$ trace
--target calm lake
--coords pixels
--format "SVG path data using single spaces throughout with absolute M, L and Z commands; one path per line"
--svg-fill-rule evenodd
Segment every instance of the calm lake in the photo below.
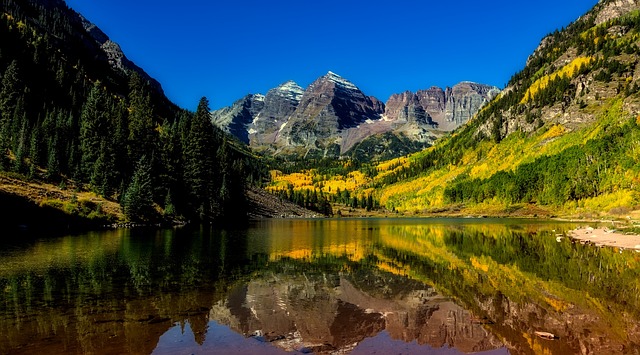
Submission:
M 288 353 L 365 354 L 448 354 L 469 353 L 492 354 L 640 354 L 640 253 L 587 246 L 557 236 L 576 224 L 533 220 L 473 219 L 328 219 L 324 220 L 270 220 L 251 222 L 247 228 L 236 230 L 193 228 L 162 230 L 115 230 L 52 238 L 28 238 L 4 235 L 0 245 L 0 354 L 124 354 L 284 354 Z M 536 336 L 536 330 L 555 334 L 555 340 Z

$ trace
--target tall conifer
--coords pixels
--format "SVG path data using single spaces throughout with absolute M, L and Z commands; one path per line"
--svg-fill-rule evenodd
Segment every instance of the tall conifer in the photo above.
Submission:
M 184 143 L 185 169 L 185 181 L 188 188 L 193 199 L 193 206 L 203 218 L 210 217 L 213 209 L 214 183 L 214 164 L 213 153 L 215 150 L 215 137 L 209 114 L 209 103 L 206 97 L 202 97 L 195 114 L 192 119 L 186 141 Z
M 100 82 L 97 81 L 92 88 L 87 100 L 83 108 L 80 120 L 80 140 L 81 162 L 81 173 L 84 178 L 90 177 L 93 171 L 93 165 L 99 157 L 101 144 L 103 140 L 110 132 L 107 122 L 106 98 L 101 86 Z
M 142 156 L 138 163 L 131 182 L 126 190 L 122 203 L 124 212 L 128 219 L 132 221 L 143 221 L 154 214 L 153 207 L 153 190 L 151 172 L 151 164 L 148 158 Z
M 144 155 L 151 154 L 154 148 L 154 133 L 153 110 L 147 85 L 139 74 L 135 73 L 131 75 L 129 85 L 129 124 L 128 128 L 129 132 L 129 154 L 131 161 L 137 161 Z

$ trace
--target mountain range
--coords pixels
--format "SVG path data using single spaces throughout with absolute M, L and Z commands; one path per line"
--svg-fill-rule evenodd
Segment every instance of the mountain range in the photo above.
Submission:
M 468 121 L 480 108 L 500 92 L 496 87 L 468 82 L 459 83 L 452 88 L 443 89 L 436 87 L 414 93 L 409 91 L 392 95 L 385 104 L 376 98 L 365 94 L 353 83 L 330 71 L 304 89 L 292 80 L 270 90 L 265 94 L 250 94 L 237 101 L 232 106 L 212 111 L 212 122 L 249 145 L 254 150 L 272 155 L 306 157 L 311 158 L 350 156 L 365 160 L 390 158 L 419 150 L 429 145 L 445 132 L 451 131 Z

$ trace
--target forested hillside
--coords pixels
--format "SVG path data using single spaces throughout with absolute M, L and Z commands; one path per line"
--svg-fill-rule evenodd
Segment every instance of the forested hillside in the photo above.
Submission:
M 245 185 L 259 179 L 261 174 L 256 160 L 238 144 L 229 141 L 224 133 L 210 125 L 208 101 L 202 97 L 195 113 L 179 109 L 165 97 L 158 83 L 123 56 L 118 47 L 101 32 L 72 10 L 61 0 L 3 0 L 0 15 L 0 168 L 5 176 L 57 185 L 62 190 L 77 192 L 88 190 L 108 201 L 120 202 L 128 219 L 132 221 L 154 221 L 162 219 L 194 219 L 209 220 L 245 216 L 246 212 L 244 197 Z M 82 201 L 61 201 L 53 197 L 40 200 L 40 204 L 63 208 L 70 213 L 82 213 L 92 218 L 107 218 L 99 203 L 93 204 L 90 210 L 82 209 Z
M 640 115 L 640 5 L 631 0 L 604 0 L 574 23 L 545 37 L 522 71 L 514 75 L 505 89 L 469 122 L 424 151 L 391 161 L 363 163 L 356 160 L 280 161 L 254 157 L 245 146 L 211 125 L 207 98 L 202 98 L 193 112 L 176 107 L 164 95 L 159 84 L 129 60 L 107 36 L 60 0 L 2 0 L 0 31 L 0 199 L 13 202 L 24 186 L 49 186 L 30 201 L 71 214 L 102 221 L 113 219 L 113 205 L 120 204 L 128 221 L 193 220 L 232 220 L 247 215 L 246 185 L 264 181 L 266 166 L 276 165 L 268 191 L 326 215 L 333 212 L 332 202 L 349 208 L 382 209 L 406 213 L 508 214 L 519 211 L 533 215 L 599 215 L 632 216 L 640 205 Z M 18 187 L 4 188 L 16 181 L 28 182 Z
M 316 190 L 334 198 L 347 189 L 352 199 L 370 196 L 382 206 L 390 210 L 415 213 L 508 214 L 522 210 L 525 214 L 598 216 L 603 214 L 624 217 L 634 214 L 640 204 L 640 125 L 640 98 L 638 91 L 640 84 L 640 6 L 634 1 L 618 0 L 601 2 L 574 23 L 545 37 L 536 51 L 530 56 L 524 69 L 513 76 L 508 85 L 499 96 L 486 106 L 466 125 L 425 151 L 402 158 L 327 175 L 318 169 L 310 169 L 297 176 L 281 174 L 269 188 L 280 191 L 302 189 Z

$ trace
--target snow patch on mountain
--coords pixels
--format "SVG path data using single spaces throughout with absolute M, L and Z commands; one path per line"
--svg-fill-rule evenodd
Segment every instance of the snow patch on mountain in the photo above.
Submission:
M 354 84 L 347 80 L 343 78 L 339 75 L 331 71 L 329 71 L 324 77 L 329 80 L 341 87 L 350 90 L 360 90 Z

